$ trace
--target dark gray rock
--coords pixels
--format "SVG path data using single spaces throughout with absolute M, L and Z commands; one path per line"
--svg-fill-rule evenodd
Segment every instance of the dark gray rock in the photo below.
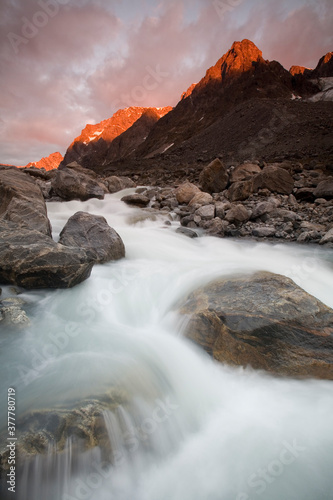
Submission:
M 78 168 L 69 168 L 68 166 L 61 169 L 58 169 L 55 176 L 52 180 L 52 189 L 55 195 L 59 196 L 62 199 L 68 201 L 76 199 L 83 201 L 85 201 L 91 198 L 103 199 L 107 190 L 105 186 L 97 181 L 90 173 L 86 173 L 82 167 Z
M 150 202 L 149 198 L 141 194 L 139 194 L 135 193 L 135 194 L 128 195 L 121 198 L 121 201 L 125 202 L 126 204 L 135 206 L 140 207 L 146 207 L 149 203 Z
M 186 227 L 183 227 L 181 226 L 177 228 L 176 233 L 182 234 L 190 238 L 194 238 L 198 237 L 198 236 L 197 232 L 193 230 Z
M 96 263 L 101 263 L 120 259 L 125 256 L 125 248 L 122 240 L 118 233 L 112 228 L 108 224 L 104 217 L 82 212 L 78 212 L 70 218 L 61 232 L 59 243 L 67 247 L 77 247 L 84 250 Z

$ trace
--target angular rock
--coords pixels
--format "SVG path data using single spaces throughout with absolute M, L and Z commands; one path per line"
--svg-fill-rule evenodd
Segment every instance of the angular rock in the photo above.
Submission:
M 135 194 L 128 195 L 121 198 L 121 201 L 125 202 L 126 204 L 141 207 L 146 207 L 149 203 L 150 202 L 149 198 L 145 196 L 140 194 L 134 193 Z
M 252 180 L 248 180 L 246 181 L 238 182 L 234 182 L 230 187 L 228 190 L 228 195 L 229 199 L 231 202 L 238 201 L 243 201 L 247 199 L 254 191 L 253 184 Z
M 0 300 L 0 321 L 2 320 L 6 325 L 18 327 L 25 327 L 29 325 L 30 321 L 26 313 L 22 307 L 25 301 L 17 297 L 8 297 L 8 298 Z
M 267 189 L 275 193 L 291 195 L 294 185 L 294 181 L 293 179 L 287 170 L 277 167 L 271 166 L 267 166 L 258 174 L 253 178 L 253 182 L 254 190 L 256 191 L 259 189 Z
M 319 243 L 320 244 L 322 245 L 328 243 L 333 243 L 333 228 L 332 228 L 323 236 Z
M 49 237 L 35 230 L 26 229 L 15 223 L 0 220 L 0 283 L 17 285 L 26 288 L 67 288 L 72 287 L 88 278 L 90 275 L 93 264 L 93 260 L 87 256 L 86 252 L 78 248 L 67 247 L 56 243 Z
M 239 204 L 232 207 L 227 213 L 225 217 L 225 219 L 229 222 L 238 224 L 239 223 L 243 223 L 248 221 L 251 215 L 248 211 L 244 206 Z
M 186 336 L 202 347 L 217 360 L 231 364 L 245 366 L 250 365 L 256 369 L 263 369 L 276 374 L 327 379 L 333 380 L 333 310 L 326 306 L 297 286 L 293 281 L 286 277 L 266 272 L 258 272 L 248 276 L 239 275 L 220 279 L 192 293 L 186 300 L 180 310 L 182 314 L 188 315 L 190 319 L 186 329 Z
M 199 180 L 203 191 L 210 193 L 215 193 L 222 192 L 227 186 L 229 179 L 228 171 L 226 167 L 219 159 L 215 159 L 208 165 L 203 169 L 200 175 Z
M 209 204 L 213 202 L 213 197 L 208 193 L 202 192 L 198 192 L 200 193 L 195 194 L 193 198 L 190 200 L 189 205 L 189 206 L 198 205 L 205 205 Z
M 333 177 L 331 176 L 329 177 L 328 177 L 324 180 L 320 182 L 314 190 L 314 194 L 315 198 L 319 198 L 332 199 L 333 197 Z
M 135 187 L 135 184 L 130 178 L 121 176 L 120 177 L 116 176 L 111 176 L 104 179 L 108 187 L 109 192 L 111 193 L 115 193 L 124 189 L 131 188 Z
M 261 168 L 256 164 L 246 163 L 248 164 L 242 164 L 237 166 L 233 171 L 230 177 L 230 182 L 232 183 L 236 182 L 240 182 L 252 179 L 254 175 L 255 175 L 261 172 Z
M 252 212 L 251 219 L 253 219 L 253 220 L 273 211 L 277 209 L 276 204 L 271 201 L 265 201 L 257 204 L 254 208 Z
M 118 260 L 125 257 L 125 248 L 122 240 L 118 233 L 112 228 L 108 224 L 104 217 L 82 212 L 76 212 L 67 222 L 60 234 L 59 244 L 69 247 L 77 247 L 84 250 L 97 263 L 103 263 L 112 260 Z
M 215 205 L 215 211 L 216 217 L 219 217 L 220 219 L 224 219 L 225 215 L 225 212 L 226 208 L 225 203 L 221 202 L 216 202 Z
M 55 177 L 52 180 L 52 189 L 55 194 L 64 200 L 68 201 L 77 199 L 83 201 L 93 198 L 104 199 L 106 188 L 88 173 L 86 173 L 82 167 L 78 168 L 69 168 L 68 166 L 57 170 Z M 91 173 L 96 176 L 94 172 Z
M 196 194 L 200 194 L 201 192 L 199 188 L 195 185 L 189 182 L 186 182 L 182 184 L 176 189 L 176 198 L 179 203 L 184 204 L 188 204 Z
M 29 228 L 40 232 L 49 236 L 51 235 L 51 227 L 47 215 L 46 205 L 40 188 L 36 184 L 32 178 L 22 172 L 17 168 L 0 169 L 0 218 L 4 220 L 8 220 L 20 225 L 25 228 Z
M 314 189 L 314 188 L 313 188 L 306 187 L 297 189 L 295 194 L 295 198 L 299 201 L 313 202 L 315 200 Z
M 196 215 L 202 218 L 200 219 L 206 220 L 210 220 L 214 218 L 215 216 L 215 206 L 212 204 L 208 205 L 205 205 L 196 210 L 195 215 Z

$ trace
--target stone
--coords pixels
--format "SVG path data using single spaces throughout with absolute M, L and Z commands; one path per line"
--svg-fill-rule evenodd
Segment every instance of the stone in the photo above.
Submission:
M 59 244 L 69 247 L 77 247 L 87 252 L 96 263 L 102 263 L 114 260 L 118 260 L 125 257 L 125 248 L 122 240 L 118 233 L 112 228 L 108 224 L 104 217 L 82 212 L 77 212 L 69 219 L 60 234 Z
M 220 218 L 216 217 L 210 221 L 206 221 L 204 226 L 203 227 L 209 235 L 216 235 L 223 236 L 225 230 L 228 225 L 228 221 L 222 221 Z
M 323 231 L 324 232 L 326 228 L 325 226 L 321 224 L 308 221 L 302 221 L 300 225 L 300 229 L 303 231 L 314 231 L 319 232 Z
M 195 215 L 196 215 L 202 218 L 201 219 L 205 220 L 209 220 L 214 218 L 215 216 L 215 207 L 212 203 L 211 205 L 205 205 L 196 210 Z
M 121 201 L 125 202 L 126 204 L 135 206 L 143 208 L 147 206 L 148 205 L 150 201 L 148 197 L 144 196 L 145 195 L 135 193 L 135 194 L 128 195 L 121 198 Z
M 110 176 L 104 179 L 110 193 L 115 193 L 128 188 L 134 188 L 135 184 L 130 178 L 121 176 Z
M 233 171 L 230 177 L 230 181 L 231 183 L 240 182 L 252 179 L 254 175 L 255 175 L 261 172 L 261 169 L 258 164 L 247 163 L 246 164 L 242 164 L 237 166 Z
M 297 239 L 297 242 L 301 243 L 303 242 L 307 242 L 315 240 L 319 241 L 320 239 L 321 241 L 322 233 L 313 230 L 311 231 L 305 231 L 300 234 Z
M 250 364 L 253 368 L 266 370 L 275 374 L 297 377 L 313 377 L 333 380 L 333 310 L 328 307 L 296 285 L 291 279 L 267 272 L 257 272 L 250 275 L 237 275 L 216 280 L 190 294 L 181 305 L 180 312 L 189 318 L 185 335 L 207 351 L 216 360 L 234 365 L 246 366 Z
M 220 219 L 224 219 L 225 215 L 225 203 L 221 202 L 216 202 L 215 205 L 215 211 L 216 217 L 219 217 Z M 232 207 L 230 203 L 228 208 Z
M 230 202 L 239 201 L 243 201 L 247 199 L 254 192 L 252 180 L 246 180 L 248 181 L 238 182 L 234 182 L 230 187 L 228 190 L 228 197 L 230 201 Z
M 314 190 L 314 194 L 315 198 L 319 198 L 332 199 L 333 197 L 333 177 L 331 176 L 329 177 L 328 177 L 324 180 L 320 182 Z
M 225 218 L 228 222 L 235 223 L 242 223 L 247 222 L 250 218 L 250 213 L 243 205 L 239 204 L 240 205 L 234 205 L 227 213 L 225 217 Z
M 213 202 L 213 197 L 208 193 L 202 192 L 198 192 L 200 193 L 195 194 L 193 198 L 190 200 L 189 205 L 189 206 L 198 205 L 205 205 L 209 204 Z
M 92 198 L 103 199 L 107 188 L 101 183 L 98 182 L 90 173 L 86 172 L 88 169 L 69 167 L 68 166 L 61 169 L 58 169 L 55 176 L 52 180 L 52 190 L 54 194 L 66 201 L 78 199 L 78 200 L 85 201 Z M 93 172 L 91 173 L 95 175 L 97 175 Z
M 179 203 L 184 204 L 188 204 L 196 194 L 200 194 L 201 192 L 199 188 L 195 185 L 189 182 L 186 182 L 182 184 L 176 189 L 176 198 L 178 202 Z
M 25 301 L 17 297 L 8 297 L 8 298 L 0 300 L 0 321 L 3 320 L 3 323 L 10 326 L 21 327 L 25 327 L 29 325 L 30 321 L 26 313 L 22 307 Z
M 268 213 L 272 212 L 277 209 L 276 208 L 276 204 L 271 201 L 265 201 L 257 204 L 252 211 L 251 219 L 256 219 Z
M 321 239 L 319 243 L 321 245 L 329 243 L 333 243 L 333 228 L 326 232 L 326 233 Z
M 276 228 L 272 226 L 259 226 L 254 228 L 253 227 L 252 234 L 253 236 L 262 238 L 263 237 L 272 237 L 274 236 L 276 232 Z
M 198 237 L 198 236 L 197 232 L 193 230 L 186 227 L 181 226 L 177 228 L 176 233 L 185 235 L 186 236 L 190 238 L 194 238 Z
M 14 223 L 0 220 L 0 283 L 15 285 L 30 289 L 35 288 L 67 288 L 72 287 L 88 278 L 94 262 L 87 255 L 85 251 L 79 248 L 67 247 L 56 243 L 48 236 L 38 231 L 26 228 Z
M 215 193 L 222 192 L 226 188 L 228 184 L 229 178 L 228 172 L 226 166 L 217 158 L 204 168 L 200 174 L 199 181 L 203 191 L 210 193 Z
M 288 195 L 292 193 L 294 186 L 294 181 L 292 177 L 287 170 L 278 167 L 272 166 L 267 166 L 258 174 L 254 176 L 253 181 L 254 191 L 258 191 L 260 189 L 267 189 L 272 192 L 282 194 Z
M 17 168 L 0 168 L 0 217 L 1 219 L 13 222 L 25 228 L 35 230 L 49 236 L 51 235 L 51 226 L 47 216 L 47 211 L 45 201 L 40 188 L 31 177 L 23 173 Z
M 315 200 L 314 189 L 315 188 L 305 187 L 304 188 L 300 188 L 296 190 L 295 194 L 295 198 L 299 201 L 313 202 Z

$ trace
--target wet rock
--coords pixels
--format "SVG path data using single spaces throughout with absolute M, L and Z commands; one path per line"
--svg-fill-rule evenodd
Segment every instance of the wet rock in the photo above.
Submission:
M 238 224 L 241 223 L 247 222 L 250 218 L 251 213 L 242 205 L 239 204 L 232 207 L 227 213 L 225 217 L 225 219 L 229 222 Z
M 121 176 L 111 176 L 104 179 L 110 193 L 115 193 L 122 190 L 127 188 L 131 188 L 135 187 L 135 184 L 130 178 Z
M 25 228 L 29 228 L 40 232 L 49 236 L 51 235 L 51 227 L 47 215 L 46 205 L 40 187 L 36 185 L 33 179 L 16 168 L 0 168 L 0 217 L 1 219 L 13 222 Z
M 256 369 L 263 369 L 276 374 L 327 379 L 333 379 L 333 310 L 329 308 L 297 286 L 293 281 L 285 277 L 266 272 L 258 272 L 248 276 L 239 275 L 220 279 L 194 292 L 186 300 L 179 311 L 190 318 L 186 329 L 186 336 L 202 347 L 217 360 L 231 364 L 245 366 L 250 365 Z
M 0 283 L 17 285 L 26 288 L 68 288 L 76 285 L 89 277 L 94 262 L 82 249 L 64 246 L 56 243 L 49 237 L 37 231 L 23 228 L 19 225 L 5 221 L 0 221 Z
M 144 196 L 145 195 L 135 193 L 135 194 L 128 195 L 121 198 L 121 201 L 125 202 L 126 204 L 135 206 L 143 208 L 147 206 L 148 205 L 150 201 L 148 197 Z
M 8 297 L 8 298 L 0 300 L 0 321 L 2 321 L 2 324 L 18 327 L 24 327 L 29 325 L 30 321 L 26 313 L 22 307 L 25 302 L 21 299 L 17 297 Z
M 84 250 L 96 263 L 103 263 L 112 260 L 119 260 L 125 256 L 125 248 L 122 240 L 118 233 L 112 228 L 108 224 L 104 217 L 82 212 L 78 212 L 70 218 L 61 232 L 59 243 L 67 247 L 77 247 Z
M 195 185 L 189 182 L 186 182 L 182 184 L 176 189 L 176 198 L 179 203 L 183 204 L 187 204 L 191 201 L 194 196 L 201 193 L 200 189 Z
M 97 181 L 95 173 L 93 177 L 87 169 L 79 168 L 70 168 L 68 166 L 61 169 L 58 169 L 55 176 L 52 180 L 52 189 L 55 195 L 66 201 L 78 199 L 78 200 L 85 201 L 91 198 L 104 199 L 104 196 L 107 191 L 106 187 L 102 183 Z
M 189 228 L 180 226 L 180 227 L 177 228 L 176 233 L 185 235 L 186 236 L 190 238 L 194 238 L 198 237 L 198 236 L 197 232 Z
M 228 172 L 226 166 L 217 158 L 204 168 L 201 173 L 199 178 L 199 182 L 201 186 L 203 191 L 210 193 L 215 193 L 222 192 L 226 188 L 228 184 L 229 178 Z
M 260 173 L 256 175 L 253 179 L 254 190 L 256 191 L 259 189 L 267 189 L 270 191 L 275 193 L 286 194 L 288 195 L 292 193 L 294 185 L 294 181 L 292 177 L 287 170 L 278 167 L 272 166 L 267 166 Z

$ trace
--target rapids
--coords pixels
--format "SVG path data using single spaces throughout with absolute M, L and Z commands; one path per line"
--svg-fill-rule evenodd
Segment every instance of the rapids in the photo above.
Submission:
M 113 452 L 113 467 L 106 464 L 98 447 L 77 456 L 69 439 L 65 453 L 58 457 L 51 448 L 47 457 L 37 457 L 17 479 L 18 500 L 320 500 L 333 500 L 333 383 L 328 381 L 277 378 L 248 368 L 233 368 L 216 363 L 182 336 L 183 323 L 177 315 L 177 303 L 197 287 L 217 277 L 240 271 L 266 270 L 291 277 L 296 283 L 333 308 L 333 253 L 316 247 L 287 244 L 272 244 L 206 237 L 191 240 L 175 232 L 178 223 L 164 224 L 169 215 L 151 213 L 126 206 L 119 199 L 130 190 L 98 200 L 47 204 L 55 239 L 69 217 L 78 210 L 103 215 L 122 237 L 126 250 L 126 258 L 117 262 L 94 266 L 90 279 L 72 289 L 31 291 L 22 293 L 31 323 L 25 330 L 16 332 L 2 329 L 0 338 L 1 422 L 6 422 L 7 387 L 15 387 L 18 407 L 17 423 L 26 411 L 59 407 L 85 398 L 102 396 L 110 387 L 121 387 L 129 396 L 129 408 L 105 413 L 104 417 Z M 9 295 L 9 287 L 3 287 L 3 296 Z

